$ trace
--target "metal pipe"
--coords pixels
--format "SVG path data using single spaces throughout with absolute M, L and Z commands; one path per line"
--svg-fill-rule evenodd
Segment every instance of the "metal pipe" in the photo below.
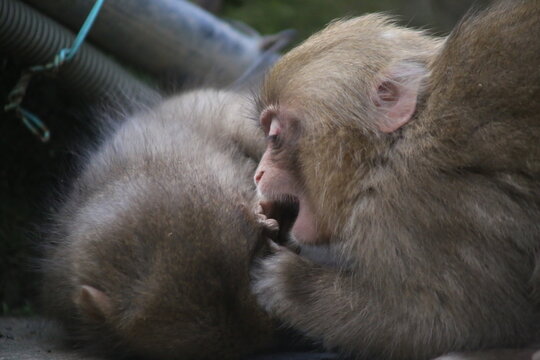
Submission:
M 180 0 L 112 0 L 105 2 L 89 36 L 91 42 L 129 64 L 135 65 L 141 69 L 157 75 L 185 75 L 198 79 L 206 79 L 210 76 L 214 82 L 226 84 L 238 78 L 248 68 L 258 61 L 259 56 L 263 53 L 263 38 L 254 32 L 250 35 L 241 32 L 232 26 L 189 2 Z M 57 0 L 53 1 L 33 0 L 23 0 L 52 18 L 63 23 L 72 30 L 78 29 L 94 2 L 93 0 Z

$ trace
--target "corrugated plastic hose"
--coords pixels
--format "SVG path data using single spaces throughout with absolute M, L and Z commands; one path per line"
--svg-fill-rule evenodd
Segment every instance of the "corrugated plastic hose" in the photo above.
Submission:
M 24 63 L 30 65 L 40 64 L 52 61 L 60 49 L 67 48 L 73 44 L 75 36 L 72 32 L 28 6 L 16 0 L 0 0 L 0 49 L 5 53 L 15 56 Z M 90 97 L 98 97 L 119 92 L 137 97 L 146 98 L 150 96 L 154 97 L 158 94 L 148 86 L 133 76 L 113 61 L 106 57 L 88 43 L 82 45 L 77 55 L 69 62 L 62 65 L 58 72 L 58 77 L 68 88 Z

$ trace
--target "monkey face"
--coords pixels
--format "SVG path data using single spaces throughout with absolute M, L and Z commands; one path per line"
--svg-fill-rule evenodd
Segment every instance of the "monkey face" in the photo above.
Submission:
M 265 110 L 261 116 L 260 123 L 267 139 L 267 146 L 254 177 L 263 210 L 270 217 L 278 217 L 285 212 L 289 216 L 281 216 L 280 223 L 281 228 L 290 226 L 290 232 L 294 240 L 303 243 L 315 243 L 320 241 L 319 232 L 316 219 L 317 217 L 308 194 L 304 189 L 301 171 L 298 166 L 298 140 L 300 136 L 300 127 L 295 118 L 287 116 L 284 112 L 280 113 L 269 108 Z
M 351 21 L 337 22 L 323 32 L 311 38 L 278 61 L 265 79 L 259 104 L 260 124 L 267 138 L 267 147 L 255 176 L 258 191 L 263 200 L 279 204 L 296 203 L 300 209 L 290 232 L 297 241 L 311 244 L 343 237 L 340 230 L 351 215 L 358 200 L 378 186 L 374 182 L 381 178 L 377 174 L 386 162 L 389 147 L 400 137 L 402 127 L 408 124 L 415 114 L 417 100 L 422 83 L 428 74 L 425 60 L 434 53 L 438 45 L 436 41 L 425 39 L 419 33 L 396 29 L 380 16 L 370 16 Z

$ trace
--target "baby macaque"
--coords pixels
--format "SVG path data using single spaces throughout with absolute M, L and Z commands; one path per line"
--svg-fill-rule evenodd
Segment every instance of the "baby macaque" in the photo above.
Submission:
M 49 237 L 51 244 L 44 265 L 43 303 L 47 314 L 62 321 L 74 340 L 95 353 L 106 353 L 116 356 L 136 356 L 164 359 L 221 359 L 238 358 L 273 345 L 276 325 L 258 305 L 249 288 L 249 265 L 256 252 L 264 250 L 265 219 L 254 216 L 255 190 L 251 177 L 264 149 L 264 141 L 254 121 L 248 120 L 250 102 L 245 96 L 229 91 L 199 90 L 167 100 L 155 109 L 130 117 L 114 129 L 112 135 L 88 155 L 82 171 L 55 217 L 55 225 Z
M 370 15 L 333 23 L 284 56 L 267 75 L 259 101 L 260 124 L 267 138 L 267 147 L 255 175 L 263 213 L 271 218 L 282 209 L 296 209 L 297 215 L 290 229 L 291 238 L 298 244 L 328 248 L 335 261 L 323 264 L 274 244 L 272 254 L 259 260 L 252 270 L 253 288 L 261 305 L 288 324 L 331 347 L 362 358 L 401 359 L 427 359 L 450 352 L 524 346 L 532 341 L 539 330 L 537 249 L 540 243 L 540 7 L 537 1 L 507 1 L 481 13 L 467 17 L 444 42 L 418 31 L 398 27 L 383 15 Z

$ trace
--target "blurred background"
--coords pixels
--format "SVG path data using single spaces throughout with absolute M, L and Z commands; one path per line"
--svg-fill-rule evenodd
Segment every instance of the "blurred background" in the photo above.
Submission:
M 450 31 L 457 20 L 474 4 L 478 7 L 489 2 L 485 0 L 476 1 L 472 0 L 290 0 L 226 0 L 222 1 L 210 0 L 201 0 L 197 2 L 203 5 L 207 4 L 213 9 L 217 9 L 219 15 L 244 22 L 264 34 L 271 34 L 287 28 L 292 28 L 298 31 L 297 41 L 301 41 L 327 24 L 330 20 L 341 17 L 357 16 L 370 12 L 384 12 L 395 15 L 401 24 L 419 28 L 429 29 L 432 33 L 442 35 L 446 34 Z
M 356 16 L 369 12 L 381 11 L 395 15 L 401 24 L 426 29 L 434 35 L 446 35 L 474 2 L 477 7 L 484 6 L 489 0 L 207 0 L 191 1 L 198 7 L 204 9 L 204 13 L 185 9 L 183 0 L 107 0 L 85 44 L 93 44 L 95 49 L 84 49 L 86 55 L 113 72 L 91 89 L 92 79 L 77 78 L 83 71 L 80 64 L 69 64 L 54 73 L 34 76 L 29 84 L 22 103 L 23 107 L 39 116 L 52 132 L 50 140 L 44 143 L 31 133 L 14 111 L 0 111 L 0 314 L 27 314 L 35 312 L 36 285 L 39 281 L 35 271 L 35 259 L 39 258 L 42 228 L 77 169 L 77 154 L 96 139 L 96 112 L 103 108 L 102 86 L 115 86 L 123 81 L 131 86 L 158 90 L 166 94 L 182 89 L 186 83 L 212 83 L 207 75 L 212 72 L 220 74 L 214 84 L 223 85 L 231 82 L 254 63 L 267 48 L 285 51 L 321 28 L 334 18 Z M 59 50 L 38 43 L 32 31 L 42 34 L 44 28 L 38 26 L 23 28 L 32 21 L 16 23 L 19 18 L 46 16 L 65 30 L 69 40 L 69 31 L 76 33 L 93 3 L 85 0 L 28 1 L 0 0 L 0 98 L 3 106 L 9 102 L 8 96 L 28 66 L 43 63 L 42 54 L 55 53 Z M 189 54 L 180 48 L 186 44 L 176 40 L 186 38 L 188 31 L 196 31 L 210 38 L 216 31 L 212 26 L 222 29 L 221 21 L 235 28 L 226 34 L 232 45 L 226 49 L 217 37 L 207 43 L 193 37 L 189 46 L 195 46 Z M 279 40 L 289 41 L 290 32 L 282 33 L 286 29 L 296 29 L 296 37 L 282 49 Z M 184 12 L 175 17 L 172 12 L 158 9 L 162 2 L 170 8 Z M 243 48 L 242 59 L 235 61 L 238 53 L 226 51 Z M 171 58 L 175 61 L 172 65 L 162 60 Z M 190 58 L 195 50 L 200 50 L 196 58 Z M 198 65 L 203 63 L 215 71 L 211 71 Z M 31 53 L 40 46 L 45 46 L 40 52 Z M 89 75 L 99 72 L 90 68 Z M 10 29 L 1 24 L 13 25 Z

